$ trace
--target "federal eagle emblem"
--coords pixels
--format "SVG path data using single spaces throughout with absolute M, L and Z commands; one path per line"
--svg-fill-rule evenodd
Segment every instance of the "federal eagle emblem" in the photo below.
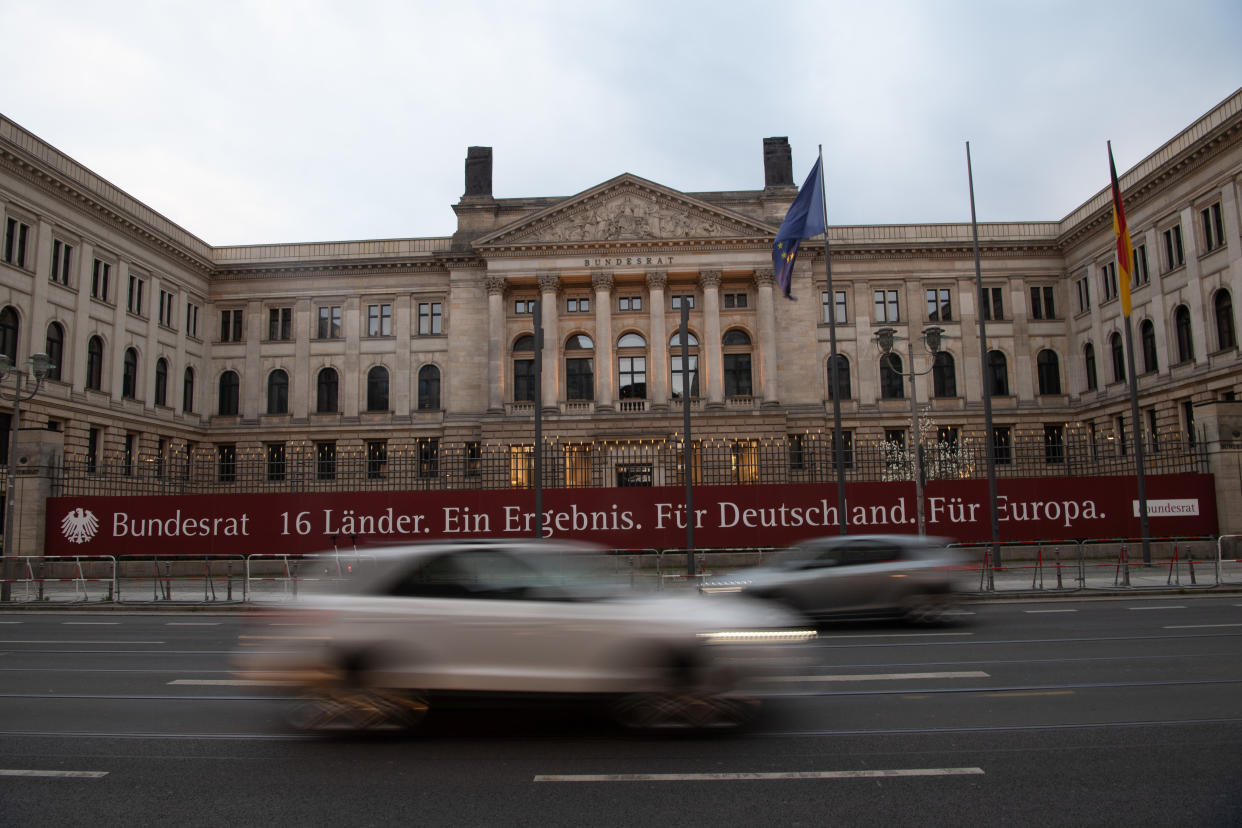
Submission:
M 99 528 L 98 518 L 90 511 L 79 507 L 65 515 L 61 522 L 62 531 L 66 539 L 71 543 L 84 543 L 93 539 Z

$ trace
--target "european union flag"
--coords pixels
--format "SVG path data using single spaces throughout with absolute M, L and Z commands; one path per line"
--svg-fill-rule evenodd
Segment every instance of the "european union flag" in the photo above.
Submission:
M 792 272 L 801 240 L 827 232 L 823 203 L 821 167 L 822 155 L 816 162 L 810 174 L 797 195 L 779 229 L 773 247 L 773 259 L 776 282 L 786 297 L 793 300 L 790 293 Z

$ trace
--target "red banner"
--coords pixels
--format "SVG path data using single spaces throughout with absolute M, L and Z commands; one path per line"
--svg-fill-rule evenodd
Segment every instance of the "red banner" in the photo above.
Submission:
M 372 492 L 48 498 L 45 555 L 178 556 L 297 554 L 408 541 L 481 537 L 533 537 L 536 525 L 532 490 L 457 490 L 421 492 Z M 1134 537 L 1140 534 L 1136 478 L 1120 477 L 1007 479 L 998 481 L 997 514 L 1002 541 Z M 693 493 L 696 548 L 731 548 L 783 546 L 811 537 L 840 533 L 835 484 L 697 486 Z M 543 534 L 548 537 L 590 541 L 614 548 L 685 548 L 687 539 L 684 489 L 678 486 L 586 489 L 550 489 L 543 492 Z M 1216 534 L 1217 516 L 1212 475 L 1182 474 L 1146 478 L 1151 534 L 1160 537 Z M 930 481 L 924 491 L 925 532 L 966 542 L 991 540 L 986 480 Z M 849 533 L 917 533 L 914 483 L 910 482 L 849 483 L 847 487 Z

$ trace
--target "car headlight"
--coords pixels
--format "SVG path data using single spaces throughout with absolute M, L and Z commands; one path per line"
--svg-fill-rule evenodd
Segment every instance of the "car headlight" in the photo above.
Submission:
M 716 594 L 739 593 L 744 589 L 741 584 L 706 584 L 699 587 L 700 594 Z
M 756 643 L 800 643 L 815 639 L 816 631 L 812 629 L 797 629 L 795 630 L 758 630 L 720 631 L 698 634 L 699 638 L 707 644 Z

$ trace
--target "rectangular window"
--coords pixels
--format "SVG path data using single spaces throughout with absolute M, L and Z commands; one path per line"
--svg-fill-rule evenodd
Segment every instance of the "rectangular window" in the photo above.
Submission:
M 1090 310 L 1091 304 L 1089 286 L 1089 280 L 1085 276 L 1076 281 L 1079 312 L 1082 313 Z
M 1181 403 L 1183 422 L 1183 426 L 1189 446 L 1194 447 L 1196 444 L 1196 427 L 1192 400 L 1186 400 Z
M 93 427 L 88 430 L 88 436 L 85 461 L 87 473 L 94 473 L 97 469 L 100 445 L 100 429 Z
M 368 305 L 367 337 L 386 337 L 392 335 L 392 305 L 388 303 Z
M 671 296 L 671 309 L 679 311 L 684 303 L 688 309 L 693 310 L 695 306 L 695 296 L 686 294 L 679 294 Z
M 898 295 L 898 290 L 874 290 L 875 314 L 875 323 L 896 323 L 900 321 Z
M 266 477 L 269 482 L 278 482 L 286 480 L 286 445 L 282 443 L 270 443 L 265 446 L 266 464 Z
M 1124 416 L 1117 416 L 1115 423 L 1117 450 L 1120 456 L 1126 456 L 1128 453 L 1127 441 L 1126 424 Z
M 940 426 L 937 431 L 937 441 L 938 445 L 956 448 L 959 444 L 960 428 L 953 426 Z
M 238 309 L 222 310 L 221 317 L 220 342 L 238 342 L 242 341 L 242 310 Z
M 748 294 L 744 293 L 725 293 L 723 297 L 724 299 L 724 307 L 727 309 L 740 309 L 748 307 Z
M 927 317 L 929 321 L 951 321 L 952 317 L 950 289 L 942 288 L 940 289 L 930 289 L 926 290 L 927 308 Z
M 4 261 L 22 268 L 26 267 L 27 245 L 30 227 L 20 220 L 13 218 L 7 218 L 3 253 Z
M 518 315 L 529 315 L 534 313 L 536 300 L 527 298 L 515 299 L 514 306 L 514 313 Z
M 733 442 L 731 448 L 731 463 L 732 481 L 737 484 L 758 483 L 760 478 L 759 451 L 759 442 L 755 440 L 739 440 Z
M 199 309 L 197 305 L 187 302 L 186 309 L 186 334 L 191 337 L 198 338 L 197 326 L 198 314 Z
M 1133 254 L 1134 258 L 1133 263 L 1134 268 L 1133 279 L 1135 285 L 1144 285 L 1149 283 L 1150 277 L 1146 246 L 1145 244 L 1140 244 L 1133 249 Z
M 1162 235 L 1164 246 L 1165 260 L 1165 272 L 1184 266 L 1184 250 L 1180 225 L 1175 225 L 1163 231 Z
M 642 298 L 639 296 L 623 296 L 618 298 L 618 307 L 619 311 L 642 311 Z
M 1200 213 L 1204 243 L 1206 252 L 1210 252 L 1224 246 L 1225 241 L 1224 237 L 1221 204 L 1217 202 L 1204 209 Z
M 841 430 L 841 459 L 842 467 L 848 469 L 852 469 L 854 465 L 853 444 L 853 435 L 851 430 Z M 832 446 L 832 439 L 830 435 L 829 440 L 829 445 Z
M 169 441 L 165 438 L 158 438 L 156 445 L 156 454 L 154 460 L 153 475 L 158 479 L 163 479 Z
M 789 466 L 791 470 L 801 470 L 805 468 L 805 452 L 803 435 L 799 434 L 793 434 L 788 436 L 787 440 L 789 460 Z
M 432 478 L 437 476 L 439 471 L 438 462 L 439 442 L 438 438 L 425 438 L 418 441 L 418 478 Z
M 443 321 L 442 302 L 428 302 L 418 304 L 418 334 L 422 336 L 443 334 Z
M 53 243 L 51 275 L 51 281 L 67 286 L 70 282 L 70 275 L 73 247 L 56 238 Z
M 1064 424 L 1060 424 L 1044 425 L 1045 462 L 1051 464 L 1065 462 Z
M 383 440 L 367 441 L 366 455 L 367 459 L 367 479 L 382 479 L 386 477 L 387 467 L 387 443 Z
M 533 447 L 529 445 L 511 445 L 509 448 L 510 488 L 530 488 L 533 480 Z
M 129 278 L 129 282 L 127 304 L 127 309 L 130 313 L 141 316 L 143 313 L 145 280 L 132 274 Z
M 1109 262 L 1100 266 L 1103 302 L 1108 302 L 1118 297 L 1119 293 L 1115 262 Z
M 567 313 L 586 313 L 590 312 L 590 301 L 589 297 L 569 297 L 567 300 Z
M 269 341 L 288 341 L 292 339 L 292 307 L 269 308 L 269 324 L 268 337 Z
M 125 433 L 123 444 L 122 467 L 122 474 L 125 476 L 132 476 L 136 445 L 136 435 L 132 433 Z
M 161 289 L 159 301 L 159 323 L 165 327 L 172 328 L 174 323 L 174 295 L 167 291 Z
M 1004 320 L 1003 297 L 1003 288 L 999 287 L 985 287 L 983 290 L 983 307 L 984 319 L 987 321 Z
M 321 481 L 330 481 L 336 479 L 336 443 L 327 441 L 315 443 L 316 459 L 316 478 Z
M 339 339 L 341 335 L 341 306 L 324 306 L 318 308 L 317 339 Z
M 653 476 L 652 463 L 628 463 L 616 465 L 616 487 L 649 487 L 653 485 Z
M 591 486 L 591 444 L 579 443 L 564 446 L 565 478 L 565 488 L 582 488 Z
M 1008 465 L 1012 463 L 1012 430 L 1010 426 L 993 426 L 992 444 L 995 464 L 1000 465 Z
M 830 308 L 829 301 L 829 295 L 827 291 L 821 292 L 821 301 L 823 313 L 823 323 L 828 324 L 835 322 L 837 324 L 846 324 L 848 320 L 846 297 L 846 290 L 834 290 L 835 298 L 835 307 Z M 830 312 L 835 313 L 835 321 L 830 317 Z
M 1056 319 L 1054 301 L 1054 286 L 1034 286 L 1030 287 L 1032 318 L 1039 320 L 1049 320 Z
M 95 259 L 93 263 L 92 278 L 91 297 L 103 301 L 108 301 L 109 289 L 109 284 L 111 265 L 99 259 Z
M 1159 451 L 1158 423 L 1157 412 L 1155 407 L 1147 409 L 1147 419 L 1148 443 L 1153 454 Z
M 232 483 L 236 481 L 236 448 L 234 444 L 218 444 L 217 449 L 217 481 L 221 483 Z
M 481 477 L 482 469 L 482 462 L 481 441 L 469 441 L 465 443 L 465 465 L 464 472 L 466 477 L 471 478 L 477 478 Z

